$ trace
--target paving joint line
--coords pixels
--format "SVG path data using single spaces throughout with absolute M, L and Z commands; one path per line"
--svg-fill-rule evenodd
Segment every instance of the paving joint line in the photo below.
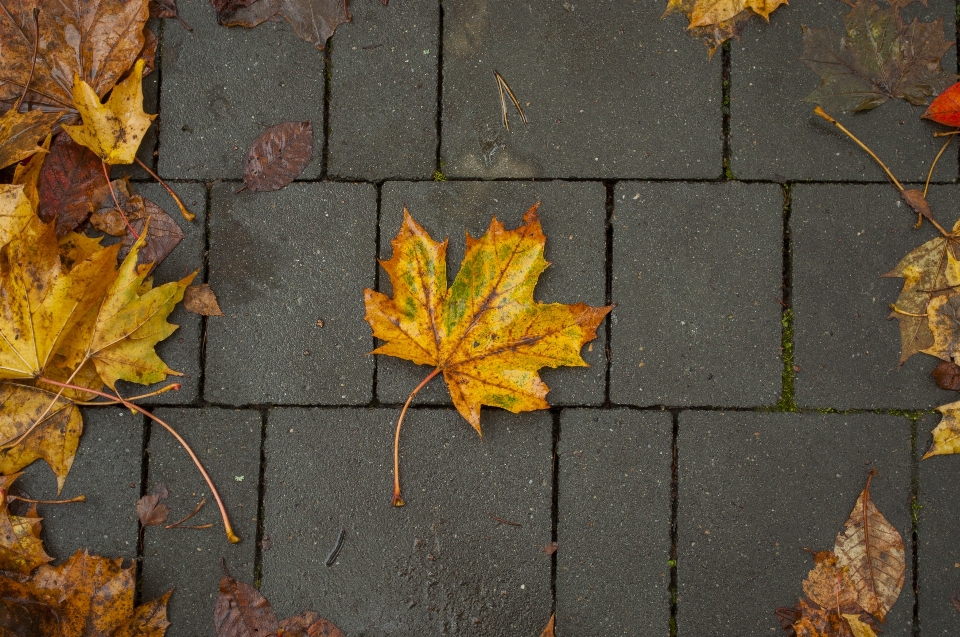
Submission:
M 910 417 L 911 435 L 911 535 L 912 542 L 911 549 L 911 567 L 913 582 L 914 602 L 912 610 L 912 637 L 919 637 L 921 633 L 920 628 L 919 573 L 919 517 L 920 507 L 919 500 L 920 490 L 919 461 L 917 451 L 918 434 L 917 427 L 919 416 Z
M 327 179 L 329 176 L 329 143 L 331 126 L 330 119 L 330 115 L 332 75 L 332 50 L 333 38 L 331 34 L 326 41 L 323 53 L 324 61 L 324 88 L 323 111 L 323 139 L 321 159 L 321 179 Z
M 612 222 L 615 210 L 615 181 L 606 181 L 604 185 L 606 194 L 605 201 L 606 218 L 605 223 L 605 305 L 610 306 L 612 302 L 613 260 L 613 226 Z M 612 311 L 606 317 L 604 330 L 605 338 L 605 358 L 604 405 L 610 405 L 610 387 L 612 360 L 611 340 L 612 332 Z
M 373 289 L 379 292 L 380 288 L 380 266 L 379 261 L 381 253 L 382 187 L 382 183 L 376 186 L 376 215 L 375 238 L 374 273 Z M 379 356 L 373 356 L 373 365 L 370 408 L 379 406 L 378 388 Z M 371 333 L 371 352 L 377 347 L 376 338 Z
M 441 153 L 442 149 L 442 122 L 443 90 L 443 68 L 444 10 L 442 0 L 438 0 L 438 28 L 437 51 L 437 77 L 436 136 L 435 172 L 443 176 L 443 162 Z
M 268 425 L 269 409 L 259 409 L 261 420 L 261 434 L 259 464 L 258 486 L 257 521 L 254 549 L 254 584 L 258 589 L 262 586 L 263 551 L 262 544 L 264 536 L 265 520 L 265 478 L 266 458 L 265 449 Z
M 670 637 L 677 637 L 678 631 L 677 619 L 678 611 L 678 571 L 677 567 L 678 547 L 679 480 L 678 450 L 679 418 L 680 411 L 672 409 L 672 438 L 671 447 L 672 451 L 671 468 L 670 501 L 671 506 L 669 531 L 670 539 L 669 567 L 670 573 L 669 588 L 670 604 L 669 625 Z
M 142 425 L 142 442 L 140 476 L 140 481 L 138 499 L 144 497 L 147 493 L 149 474 L 149 445 L 152 429 L 150 420 L 144 415 L 140 414 Z M 142 604 L 143 592 L 143 580 L 144 546 L 140 539 L 143 535 L 144 528 L 138 517 L 137 524 L 135 571 L 135 588 L 134 605 Z
M 209 283 L 209 275 L 210 271 L 209 260 L 211 249 L 211 230 L 212 188 L 210 184 L 206 184 L 204 207 L 205 212 L 204 221 L 205 231 L 203 260 L 201 266 L 203 270 L 203 283 Z M 208 316 L 201 316 L 199 363 L 198 392 L 195 402 L 203 404 L 205 399 L 205 393 L 207 346 Z
M 799 411 L 796 404 L 794 358 L 795 349 L 794 336 L 794 314 L 792 306 L 792 236 L 791 231 L 792 209 L 792 192 L 790 184 L 782 186 L 783 199 L 782 234 L 782 269 L 781 302 L 782 306 L 781 317 L 781 355 L 782 359 L 781 394 L 777 407 L 779 411 L 794 412 Z
M 736 180 L 731 168 L 731 151 L 730 136 L 731 125 L 730 102 L 730 84 L 732 63 L 731 62 L 731 49 L 729 40 L 722 45 L 721 52 L 721 109 L 722 153 L 721 180 L 726 181 Z
M 552 422 L 553 445 L 552 452 L 552 474 L 551 531 L 551 543 L 558 543 L 559 512 L 559 483 L 560 463 L 559 446 L 561 435 L 561 417 L 562 409 L 551 408 Z M 551 565 L 550 586 L 552 607 L 551 614 L 555 614 L 557 609 L 557 585 L 558 565 L 557 550 L 551 554 Z

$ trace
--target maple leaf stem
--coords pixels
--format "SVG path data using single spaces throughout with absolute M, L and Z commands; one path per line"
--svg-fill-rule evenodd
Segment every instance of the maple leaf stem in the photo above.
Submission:
M 401 490 L 399 474 L 399 447 L 400 433 L 403 420 L 409 406 L 415 395 L 432 379 L 440 373 L 440 368 L 438 367 L 431 372 L 411 393 L 405 403 L 398 420 L 395 436 L 394 461 L 394 485 L 393 506 L 398 507 L 403 507 L 405 503 L 401 496 Z
M 194 221 L 195 215 L 189 212 L 178 195 L 172 189 L 169 185 L 145 164 L 139 157 L 135 157 L 135 161 L 168 192 L 169 195 L 174 199 L 178 206 L 183 217 L 188 221 Z
M 814 110 L 815 114 L 821 117 L 834 125 L 865 151 L 872 158 L 873 158 L 884 171 L 895 187 L 901 192 L 904 190 L 902 185 L 879 157 L 865 144 L 861 141 L 850 131 L 835 119 L 824 111 L 821 107 L 817 106 Z
M 924 199 L 926 197 L 932 176 L 935 168 L 939 160 L 951 142 L 953 138 L 951 135 L 946 141 L 936 156 L 930 167 L 923 191 Z
M 27 430 L 12 442 L 0 446 L 0 450 L 14 447 L 22 443 L 29 435 L 34 430 L 40 425 L 60 398 L 67 386 L 61 387 L 42 413 L 35 420 Z M 89 359 L 85 357 L 81 363 L 74 370 L 65 382 L 70 383 L 79 371 L 86 363 Z
M 104 392 L 60 382 L 41 377 L 39 381 L 63 388 L 92 393 L 111 400 L 117 400 L 127 408 L 138 412 L 156 422 L 166 429 L 181 445 L 192 459 L 211 490 L 219 508 L 228 540 L 233 544 L 242 541 L 234 532 L 224 505 L 220 496 L 212 480 L 199 459 L 189 445 L 175 429 L 163 420 L 139 406 L 117 395 L 111 395 Z
M 38 18 L 40 10 L 37 6 L 33 8 L 33 16 L 35 24 L 35 44 L 32 62 L 29 74 L 27 80 L 24 85 L 24 90 L 12 108 L 12 112 L 18 112 L 22 103 L 29 91 L 29 87 L 32 81 L 37 61 L 39 44 L 39 23 Z
M 131 402 L 159 395 L 168 391 L 181 389 L 181 383 L 172 383 L 155 391 L 127 398 L 126 400 Z M 114 399 L 107 401 L 74 401 L 74 404 L 81 406 L 88 406 L 92 407 L 99 406 L 108 406 L 120 404 L 119 400 Z
M 107 164 L 103 161 L 101 161 L 104 173 L 107 183 L 110 192 L 118 212 L 129 230 L 135 239 L 139 240 L 140 237 L 130 224 L 117 199 L 108 171 Z
M 58 504 L 81 503 L 86 501 L 86 497 L 82 494 L 73 498 L 62 500 L 44 500 L 34 499 L 8 494 L 7 496 L 7 500 L 18 500 L 24 502 L 39 504 Z

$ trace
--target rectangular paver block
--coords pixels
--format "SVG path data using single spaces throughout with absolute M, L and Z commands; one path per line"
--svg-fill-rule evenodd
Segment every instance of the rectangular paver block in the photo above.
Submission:
M 617 410 L 595 410 L 578 409 L 562 411 L 559 449 L 556 606 L 558 636 L 668 635 L 670 631 L 670 552 L 671 478 L 673 419 L 672 414 Z
M 923 636 L 955 636 L 960 628 L 960 615 L 951 600 L 960 587 L 960 546 L 957 541 L 957 521 L 960 516 L 960 495 L 956 487 L 957 465 L 955 456 L 935 456 L 920 462 L 919 469 L 918 526 L 919 620 Z M 931 432 L 942 418 L 939 414 L 921 417 L 917 423 L 917 452 L 919 458 L 928 450 L 932 441 Z
M 508 0 L 474 0 L 444 4 L 442 139 L 443 172 L 457 177 L 716 178 L 722 173 L 721 56 L 709 60 L 702 43 L 685 35 L 680 19 L 659 20 L 664 7 L 657 3 L 584 2 L 567 3 L 545 0 L 519 3 Z M 504 128 L 495 69 L 501 73 L 523 108 L 529 122 L 525 126 L 511 102 L 507 102 L 510 130 Z
M 206 188 L 199 184 L 171 184 L 189 210 L 197 216 L 192 223 L 184 219 L 172 197 L 157 183 L 137 183 L 132 185 L 133 190 L 163 208 L 184 231 L 185 237 L 175 249 L 153 272 L 155 286 L 181 279 L 195 271 L 199 271 L 192 285 L 203 283 L 206 267 Z M 141 404 L 189 404 L 198 400 L 201 377 L 202 317 L 186 310 L 181 302 L 168 317 L 168 322 L 180 326 L 171 336 L 157 345 L 156 352 L 169 367 L 183 375 L 170 377 L 164 382 L 145 387 L 123 381 L 118 382 L 120 394 L 126 397 L 146 393 L 175 382 L 181 385 L 181 390 L 167 392 L 141 402 Z
M 798 60 L 804 51 L 801 25 L 812 28 L 830 27 L 839 34 L 844 34 L 842 16 L 849 12 L 849 6 L 834 0 L 818 0 L 782 6 L 772 14 L 769 25 L 756 18 L 746 29 L 738 42 L 731 43 L 730 124 L 731 168 L 737 179 L 886 181 L 885 175 L 873 160 L 833 125 L 813 114 L 815 103 L 801 101 L 820 84 L 820 76 Z M 924 180 L 943 140 L 933 137 L 936 125 L 919 119 L 924 109 L 895 99 L 866 114 L 855 115 L 827 110 L 877 153 L 900 180 Z M 927 9 L 916 3 L 904 13 L 908 22 L 918 13 L 925 22 L 945 15 L 945 38 L 953 41 L 955 6 L 951 0 L 931 0 Z M 948 151 L 941 159 L 935 172 L 938 179 L 953 179 L 957 174 L 957 153 Z M 956 51 L 951 48 L 943 58 L 943 65 L 950 73 L 956 70 Z
M 297 38 L 285 21 L 264 23 L 252 29 L 223 27 L 217 24 L 215 11 L 207 0 L 184 0 L 179 3 L 179 14 L 195 29 L 191 33 L 172 23 L 165 29 L 162 47 L 163 73 L 160 101 L 162 120 L 159 139 L 159 173 L 163 178 L 208 179 L 240 179 L 246 151 L 254 140 L 269 127 L 287 121 L 312 121 L 314 133 L 314 155 L 302 178 L 316 178 L 321 173 L 324 122 L 324 54 L 309 43 Z
M 376 216 L 376 192 L 372 186 L 360 184 L 293 184 L 275 193 L 235 194 L 232 183 L 214 187 L 210 217 L 210 283 L 226 316 L 207 320 L 205 399 L 234 406 L 255 403 L 315 404 L 366 403 L 371 399 L 373 372 L 372 339 L 369 327 L 363 320 L 363 289 L 374 285 Z
M 610 395 L 614 404 L 756 406 L 776 403 L 781 390 L 781 359 L 782 213 L 783 200 L 780 188 L 767 184 L 625 183 L 617 184 L 614 200 L 612 300 L 617 306 L 612 313 Z
M 148 451 L 149 463 L 148 493 L 154 493 L 160 484 L 166 485 L 170 495 L 165 502 L 171 509 L 167 523 L 172 524 L 192 512 L 202 499 L 207 498 L 206 506 L 184 525 L 213 524 L 207 529 L 169 529 L 153 526 L 144 529 L 143 599 L 153 599 L 174 588 L 167 615 L 172 623 L 166 637 L 200 637 L 214 634 L 213 611 L 222 574 L 221 558 L 225 559 L 233 578 L 253 584 L 256 543 L 262 424 L 261 413 L 251 410 L 162 408 L 155 413 L 180 432 L 200 458 L 223 499 L 235 531 L 242 540 L 238 545 L 227 542 L 217 505 L 206 483 L 184 449 L 160 425 L 152 424 Z
M 448 237 L 447 265 L 448 283 L 453 284 L 465 251 L 465 232 L 478 239 L 485 232 L 494 216 L 510 229 L 518 228 L 527 209 L 539 201 L 541 222 L 547 239 L 545 257 L 552 265 L 541 275 L 534 297 L 541 302 L 584 303 L 595 306 L 604 305 L 606 224 L 605 191 L 602 184 L 552 182 L 542 183 L 466 182 L 424 183 L 388 183 L 384 185 L 381 200 L 380 259 L 388 259 L 392 253 L 391 241 L 400 229 L 405 205 L 414 217 L 438 242 Z M 547 398 L 552 405 L 571 404 L 599 404 L 603 402 L 606 369 L 605 352 L 605 328 L 602 323 L 597 338 L 582 349 L 582 355 L 590 368 L 544 368 L 540 374 L 551 390 Z M 430 370 L 396 358 L 382 356 L 378 358 L 377 389 L 379 401 L 401 404 Z M 442 379 L 435 379 L 416 396 L 417 403 L 450 403 L 449 394 Z M 379 277 L 380 291 L 392 295 L 389 276 L 381 268 Z
M 551 614 L 551 558 L 541 550 L 551 539 L 552 467 L 552 421 L 548 412 L 514 415 L 501 412 L 484 413 L 483 441 L 454 410 L 414 409 L 407 414 L 402 439 L 401 469 L 406 507 L 391 507 L 393 426 L 398 409 L 313 409 L 279 408 L 269 411 L 266 450 L 264 521 L 271 548 L 263 553 L 263 591 L 282 617 L 310 608 L 335 623 L 345 634 L 394 637 L 448 634 L 473 635 L 539 635 Z M 325 564 L 342 528 L 346 538 L 335 562 Z
M 137 558 L 138 522 L 134 506 L 140 496 L 142 451 L 144 434 L 143 417 L 118 407 L 83 408 L 84 431 L 71 469 L 61 493 L 57 494 L 55 477 L 44 461 L 38 461 L 28 467 L 23 476 L 13 484 L 34 499 L 68 499 L 83 494 L 87 500 L 82 503 L 51 505 L 38 505 L 45 551 L 58 562 L 67 559 L 78 550 L 88 549 L 90 553 L 110 558 Z
M 900 337 L 898 321 L 889 319 L 891 305 L 897 300 L 904 280 L 899 278 L 880 278 L 912 250 L 938 234 L 928 223 L 919 231 L 912 229 L 917 217 L 901 201 L 897 192 L 889 185 L 798 185 L 791 188 L 791 219 L 794 340 L 796 402 L 803 407 L 815 407 L 879 409 L 886 408 L 924 409 L 953 400 L 948 393 L 938 389 L 929 373 L 938 361 L 924 354 L 915 355 L 899 369 Z M 956 188 L 949 186 L 931 187 L 929 199 L 936 217 L 948 228 L 954 223 Z
M 338 177 L 377 180 L 387 178 L 430 178 L 436 166 L 437 136 L 438 47 L 440 3 L 435 0 L 412 0 L 386 7 L 374 2 L 355 2 L 350 5 L 354 21 L 340 26 L 331 41 L 329 173 Z
M 710 636 L 766 636 L 782 634 L 774 609 L 793 606 L 803 594 L 802 583 L 814 565 L 812 556 L 804 550 L 830 550 L 864 487 L 870 469 L 878 469 L 869 491 L 876 506 L 903 537 L 907 558 L 906 581 L 898 600 L 885 619 L 883 635 L 911 635 L 913 606 L 911 504 L 911 427 L 907 418 L 869 414 L 839 415 L 727 412 L 681 412 L 679 419 L 678 453 L 677 610 L 677 633 Z

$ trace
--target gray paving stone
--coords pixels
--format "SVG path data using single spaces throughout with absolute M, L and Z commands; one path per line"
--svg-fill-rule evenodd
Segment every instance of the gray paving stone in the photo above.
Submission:
M 214 187 L 210 217 L 210 283 L 226 316 L 207 322 L 205 399 L 234 406 L 255 403 L 302 404 L 364 404 L 371 399 L 373 368 L 370 331 L 363 319 L 363 289 L 374 285 L 376 214 L 376 192 L 372 186 L 340 184 L 293 184 L 278 192 L 236 195 L 233 183 Z
M 540 214 L 547 240 L 545 256 L 553 264 L 541 275 L 535 297 L 542 302 L 585 303 L 595 306 L 604 305 L 606 224 L 605 191 L 600 183 L 431 182 L 427 183 L 385 183 L 381 195 L 380 258 L 389 258 L 392 253 L 390 242 L 401 226 L 403 205 L 407 206 L 414 218 L 438 240 L 450 237 L 447 260 L 449 283 L 453 282 L 465 251 L 465 231 L 477 238 L 484 233 L 494 215 L 509 228 L 517 227 L 530 206 L 541 200 Z M 605 328 L 601 326 L 597 339 L 583 348 L 582 355 L 591 368 L 544 368 L 540 374 L 551 390 L 547 398 L 552 405 L 574 404 L 589 405 L 603 403 L 606 367 L 605 354 Z M 428 369 L 403 360 L 383 356 L 378 359 L 378 400 L 388 403 L 404 402 L 412 389 L 429 373 Z M 442 380 L 434 380 L 414 398 L 418 403 L 451 404 L 449 394 Z M 389 278 L 381 268 L 379 281 L 382 292 L 392 294 Z
M 401 637 L 446 634 L 475 635 L 539 635 L 551 614 L 551 559 L 541 551 L 551 539 L 552 466 L 552 425 L 549 413 L 484 415 L 484 441 L 452 410 L 414 410 L 408 413 L 402 441 L 401 469 L 406 507 L 391 508 L 393 425 L 398 409 L 312 409 L 280 408 L 269 411 L 266 450 L 264 534 L 271 536 L 271 549 L 263 553 L 263 591 L 282 617 L 310 608 L 337 624 L 348 635 Z M 342 528 L 346 534 L 342 549 L 332 567 L 324 564 Z M 523 527 L 495 522 L 491 514 Z
M 960 495 L 956 490 L 957 458 L 952 456 L 936 456 L 919 463 L 918 561 L 919 565 L 919 622 L 923 636 L 957 635 L 960 628 L 960 615 L 950 599 L 960 588 L 960 548 L 956 542 L 958 513 L 960 513 Z M 942 419 L 939 415 L 920 418 L 917 424 L 917 453 L 919 458 L 928 450 L 932 441 L 931 431 Z
M 172 623 L 166 637 L 205 637 L 214 633 L 213 610 L 222 573 L 221 558 L 225 558 L 231 574 L 239 580 L 253 584 L 257 523 L 262 424 L 261 413 L 251 410 L 162 408 L 154 412 L 171 425 L 187 440 L 201 460 L 223 499 L 236 533 L 243 539 L 238 545 L 227 542 L 216 503 L 206 483 L 187 454 L 171 435 L 156 424 L 152 425 L 148 450 L 149 464 L 148 492 L 152 494 L 161 482 L 167 486 L 170 496 L 166 502 L 171 509 L 167 523 L 173 523 L 188 515 L 205 496 L 208 502 L 186 525 L 213 524 L 209 529 L 169 529 L 153 526 L 144 529 L 144 557 L 142 574 L 143 600 L 153 599 L 174 588 L 167 615 Z
M 813 28 L 829 27 L 842 34 L 842 17 L 850 9 L 836 0 L 811 0 L 780 7 L 771 17 L 769 25 L 758 19 L 746 29 L 739 42 L 733 42 L 731 54 L 730 109 L 731 169 L 738 179 L 886 181 L 885 175 L 871 159 L 835 127 L 812 113 L 816 104 L 801 101 L 819 85 L 820 77 L 798 60 L 803 52 L 801 24 Z M 877 153 L 900 180 L 925 180 L 931 163 L 943 142 L 931 135 L 937 127 L 918 118 L 924 110 L 897 99 L 887 103 L 866 114 L 831 113 Z M 926 21 L 945 15 L 946 38 L 953 40 L 955 5 L 951 0 L 931 0 L 927 9 L 916 3 L 904 13 L 909 16 L 918 15 Z M 957 152 L 949 152 L 942 157 L 937 167 L 936 179 L 954 179 L 958 173 Z M 956 53 L 952 48 L 943 58 L 944 68 L 955 71 Z
M 782 195 L 778 186 L 758 184 L 619 183 L 615 191 L 613 227 L 613 302 L 617 305 L 612 314 L 610 396 L 614 403 L 644 405 L 758 406 L 776 403 L 781 390 L 781 307 L 778 301 L 782 293 Z
M 556 605 L 558 635 L 611 635 L 662 636 L 670 634 L 670 542 L 672 435 L 672 414 L 623 410 L 563 410 L 559 448 Z
M 243 157 L 253 140 L 270 126 L 286 121 L 312 121 L 314 130 L 314 156 L 301 178 L 316 178 L 321 172 L 324 120 L 324 55 L 312 45 L 296 37 L 285 21 L 264 23 L 253 29 L 223 27 L 217 24 L 214 10 L 207 0 L 184 0 L 178 4 L 180 15 L 195 29 L 192 33 L 173 25 L 165 30 L 162 51 L 163 80 L 160 101 L 162 116 L 159 138 L 159 174 L 164 178 L 209 179 L 241 177 Z
M 796 401 L 801 407 L 926 409 L 953 399 L 938 388 L 929 373 L 936 365 L 936 359 L 922 354 L 915 355 L 898 370 L 900 339 L 898 321 L 888 319 L 891 304 L 896 301 L 904 279 L 880 277 L 904 256 L 937 233 L 927 223 L 919 232 L 912 228 L 916 219 L 889 185 L 848 185 L 795 185 L 792 190 L 791 218 L 795 365 L 800 367 L 795 376 Z M 943 186 L 931 188 L 929 200 L 935 213 L 946 226 L 952 225 L 957 187 Z
M 519 3 L 508 0 L 473 0 L 444 4 L 442 140 L 443 172 L 458 177 L 716 178 L 722 173 L 721 56 L 709 60 L 702 44 L 686 35 L 680 18 L 660 21 L 663 8 L 659 3 L 582 2 L 564 3 L 546 0 Z M 504 130 L 494 69 L 500 72 L 522 105 L 529 123 L 524 127 L 513 105 L 508 102 L 510 131 Z
M 437 106 L 439 7 L 437 0 L 410 0 L 387 7 L 368 1 L 352 3 L 353 22 L 339 27 L 331 41 L 331 75 L 328 173 L 339 177 L 378 180 L 386 178 L 429 178 L 435 169 L 437 144 Z
M 678 599 L 677 634 L 759 636 L 780 635 L 781 628 L 773 612 L 780 606 L 793 606 L 803 593 L 802 581 L 813 567 L 812 556 L 803 549 L 829 550 L 851 511 L 872 467 L 880 471 L 871 484 L 872 501 L 903 536 L 908 557 L 911 553 L 911 429 L 908 419 L 883 415 L 687 412 L 680 414 L 678 446 L 679 469 L 677 560 Z M 899 600 L 887 616 L 882 634 L 893 637 L 911 635 L 914 598 L 910 564 Z
M 56 489 L 56 478 L 44 462 L 38 461 L 28 467 L 16 484 L 30 497 L 36 499 L 68 499 L 82 494 L 86 496 L 86 502 L 61 505 L 37 505 L 42 519 L 42 536 L 46 552 L 58 562 L 67 559 L 78 550 L 86 548 L 92 554 L 113 558 L 120 557 L 132 559 L 137 557 L 138 522 L 134 506 L 140 496 L 141 466 L 144 430 L 142 417 L 121 409 L 104 407 L 83 409 L 84 431 L 76 456 L 62 492 L 58 495 Z
M 206 188 L 199 184 L 171 184 L 189 210 L 197 216 L 194 222 L 188 222 L 183 218 L 173 198 L 158 184 L 137 183 L 132 186 L 135 191 L 161 206 L 178 224 L 185 233 L 185 237 L 173 252 L 159 265 L 154 274 L 155 286 L 182 278 L 195 270 L 199 270 L 193 284 L 202 282 L 205 274 L 206 230 Z M 169 377 L 167 381 L 146 387 L 124 381 L 118 382 L 118 388 L 123 397 L 147 393 L 174 382 L 181 383 L 181 390 L 172 391 L 144 400 L 141 404 L 174 404 L 179 405 L 195 403 L 198 399 L 201 374 L 202 318 L 184 309 L 181 303 L 171 314 L 168 321 L 180 327 L 168 339 L 157 345 L 156 352 L 173 369 L 185 375 L 178 377 Z

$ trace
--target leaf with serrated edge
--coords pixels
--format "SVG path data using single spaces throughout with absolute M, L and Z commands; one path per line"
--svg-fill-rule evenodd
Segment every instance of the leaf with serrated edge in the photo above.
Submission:
M 29 199 L 25 194 L 23 185 L 0 184 L 0 247 L 4 246 L 20 233 L 34 215 Z
M 6 492 L 10 484 L 21 474 L 17 473 L 6 477 L 4 490 L 0 492 L 1 499 L 0 504 L 0 569 L 27 574 L 39 566 L 54 559 L 45 553 L 40 536 L 40 526 L 41 518 L 37 517 L 35 508 L 26 516 L 11 515 L 7 507 Z
M 942 92 L 929 106 L 921 117 L 932 120 L 944 125 L 954 127 L 960 127 L 960 82 L 952 85 Z
M 53 136 L 48 134 L 40 147 L 43 152 L 37 152 L 24 164 L 18 164 L 15 168 L 13 180 L 13 185 L 23 185 L 24 193 L 30 203 L 32 211 L 38 211 L 40 199 L 38 188 L 40 174 Z
M 771 13 L 782 4 L 786 4 L 788 0 L 697 0 L 690 17 L 690 28 L 707 26 L 729 20 L 745 10 L 749 10 L 768 20 Z
M 834 552 L 838 557 L 838 566 L 847 568 L 849 576 L 858 594 L 858 603 L 866 611 L 882 621 L 899 596 L 904 582 L 906 565 L 903 540 L 899 533 L 883 516 L 870 498 L 869 489 L 873 474 L 872 472 L 843 529 L 836 538 Z
M 930 301 L 927 307 L 928 323 L 935 342 L 922 352 L 937 357 L 945 361 L 954 361 L 955 354 L 960 353 L 960 294 L 954 293 L 949 295 L 938 296 Z
M 960 453 L 960 401 L 958 401 L 937 407 L 936 410 L 943 416 L 941 420 L 931 433 L 933 438 L 930 448 L 921 459 L 926 459 L 933 456 Z

